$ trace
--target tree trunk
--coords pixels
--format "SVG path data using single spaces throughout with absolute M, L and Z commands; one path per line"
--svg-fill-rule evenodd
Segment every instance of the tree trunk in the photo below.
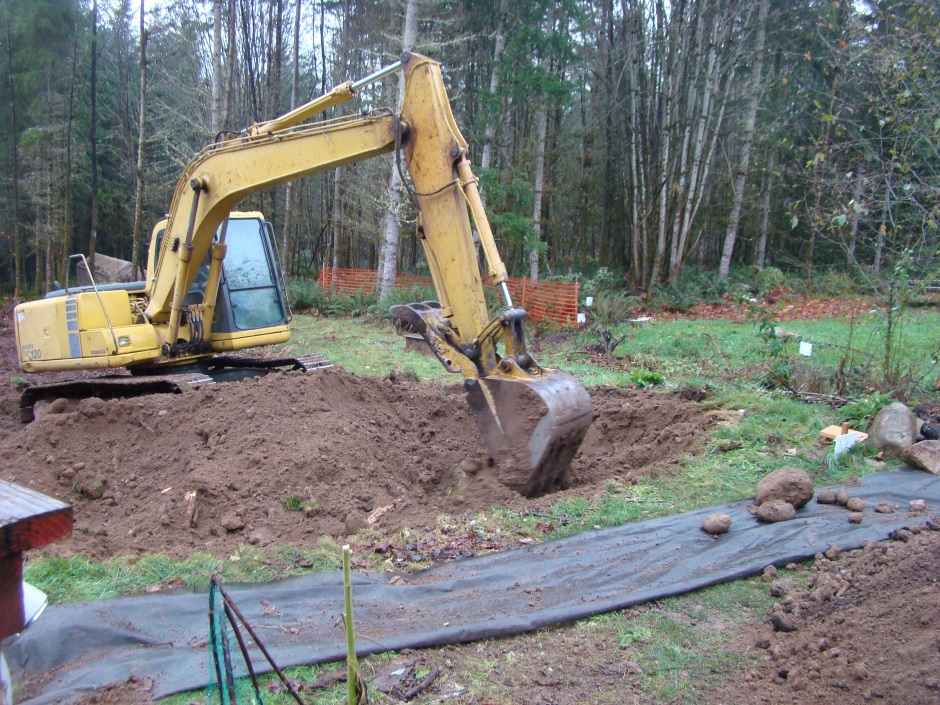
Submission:
M 281 255 L 281 263 L 282 279 L 286 282 L 290 271 L 291 231 L 293 224 L 292 202 L 293 198 L 293 181 L 288 181 L 285 188 L 284 214 Z M 300 25 L 302 5 L 302 0 L 295 0 L 295 12 L 293 32 L 292 65 L 292 73 L 290 107 L 291 111 L 297 107 L 299 88 L 299 53 Z
M 860 202 L 862 196 L 864 185 L 864 165 L 860 162 L 857 169 L 855 185 L 853 192 L 853 214 L 851 220 L 849 235 L 849 239 L 846 245 L 847 263 L 850 267 L 854 267 L 857 263 L 855 254 L 861 209 Z
M 500 0 L 498 13 L 497 27 L 490 80 L 489 93 L 495 97 L 500 84 L 499 62 L 505 48 L 506 40 L 505 26 L 508 4 L 508 0 Z M 492 167 L 492 155 L 498 116 L 490 115 L 487 120 L 480 166 L 483 172 Z M 481 194 L 485 206 L 485 194 Z
M 77 81 L 77 56 L 79 27 L 76 15 L 72 56 L 71 77 L 69 84 L 68 113 L 67 118 L 66 141 L 65 178 L 64 187 L 61 249 L 59 271 L 58 275 L 63 282 L 67 277 L 67 271 L 71 246 L 72 213 L 71 208 L 72 156 L 72 139 L 74 116 L 74 88 Z M 95 269 L 91 269 L 92 274 Z
M 544 106 L 540 106 L 537 113 L 538 134 L 536 148 L 536 158 L 534 184 L 533 227 L 533 239 L 529 253 L 530 278 L 537 283 L 539 276 L 539 252 L 541 228 L 541 217 L 544 175 L 545 151 L 547 135 L 547 112 Z
M 224 68 L 224 77 L 225 83 L 222 98 L 222 106 L 220 118 L 220 129 L 225 129 L 232 119 L 233 104 L 234 71 L 236 56 L 236 7 L 235 0 L 229 0 L 228 7 L 227 26 L 228 42 L 226 64 Z
M 10 26 L 10 5 L 8 1 L 5 16 L 5 27 L 6 31 L 8 83 L 10 94 L 11 132 L 12 170 L 11 178 L 13 246 L 13 269 L 14 299 L 19 300 L 21 293 L 22 249 L 19 206 L 19 160 L 15 85 L 12 62 L 12 46 Z
M 332 259 L 331 263 L 334 271 L 339 265 L 339 248 L 341 236 L 342 204 L 342 197 L 341 180 L 342 168 L 338 168 L 333 171 L 334 182 L 332 212 L 332 231 L 331 235 L 332 249 Z M 332 292 L 334 288 L 331 280 L 328 288 Z
M 767 163 L 762 186 L 762 199 L 760 231 L 756 250 L 756 266 L 759 272 L 765 267 L 771 200 L 773 185 L 773 175 L 776 159 L 776 149 L 771 148 L 767 159 Z
M 605 88 L 602 103 L 605 107 L 604 142 L 604 175 L 600 241 L 598 260 L 600 266 L 605 267 L 611 263 L 612 235 L 612 214 L 614 178 L 614 164 L 615 156 L 612 149 L 613 123 L 613 68 L 612 64 L 613 38 L 613 0 L 607 0 L 602 7 L 602 28 L 600 32 L 604 65 L 604 82 Z
M 380 257 L 378 291 L 379 298 L 384 298 L 394 289 L 400 240 L 400 227 L 397 215 L 401 205 L 401 181 L 394 155 L 393 156 L 388 183 L 388 199 L 383 222 L 383 242 Z M 410 52 L 415 43 L 417 34 L 417 0 L 407 0 L 403 33 L 403 52 Z M 404 72 L 399 73 L 397 110 L 401 110 L 405 89 Z
M 213 39 L 212 62 L 212 81 L 211 114 L 210 120 L 213 136 L 218 135 L 221 130 L 222 96 L 222 85 L 223 81 L 222 70 L 222 4 L 223 0 L 213 0 Z
M 750 88 L 750 95 L 743 129 L 741 155 L 733 184 L 733 199 L 719 267 L 719 277 L 726 280 L 729 275 L 733 250 L 737 235 L 745 188 L 756 121 L 756 115 L 760 98 L 760 89 L 765 39 L 765 31 L 769 4 L 769 0 L 761 0 L 759 8 L 758 23 Z
M 889 172 L 887 176 L 883 201 L 882 222 L 878 230 L 876 241 L 875 253 L 873 265 L 873 270 L 876 275 L 880 274 L 882 263 L 884 245 L 887 235 L 889 225 L 892 224 L 891 207 L 891 176 Z
M 146 118 L 147 58 L 146 54 L 148 35 L 145 26 L 145 0 L 141 0 L 140 25 L 140 89 L 138 135 L 138 150 L 136 164 L 136 178 L 135 207 L 131 258 L 133 272 L 140 268 L 143 225 L 144 177 L 144 162 L 146 134 Z
M 90 150 L 91 172 L 89 256 L 88 261 L 90 269 L 95 272 L 95 258 L 97 243 L 98 189 L 98 162 L 96 133 L 97 129 L 97 0 L 93 0 L 92 17 L 90 96 Z M 132 276 L 138 277 L 135 271 Z

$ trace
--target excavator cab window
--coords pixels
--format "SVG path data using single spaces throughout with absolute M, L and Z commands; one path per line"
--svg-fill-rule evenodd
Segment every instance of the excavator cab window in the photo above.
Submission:
M 233 219 L 229 221 L 226 239 L 228 249 L 223 265 L 225 281 L 228 290 L 232 316 L 235 327 L 240 330 L 250 330 L 284 324 L 286 320 L 286 313 L 279 284 L 275 257 L 262 222 L 255 219 Z

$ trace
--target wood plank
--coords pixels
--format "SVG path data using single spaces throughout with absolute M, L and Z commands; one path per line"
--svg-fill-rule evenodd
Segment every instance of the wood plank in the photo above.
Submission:
M 51 543 L 69 534 L 73 525 L 73 512 L 71 506 L 35 491 L 0 479 L 0 559 Z
M 0 559 L 0 641 L 22 630 L 24 621 L 22 587 L 22 554 L 18 554 Z

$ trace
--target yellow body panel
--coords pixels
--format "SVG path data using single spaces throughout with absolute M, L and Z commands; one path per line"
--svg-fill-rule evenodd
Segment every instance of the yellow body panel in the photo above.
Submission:
M 254 347 L 278 344 L 286 342 L 290 339 L 291 333 L 287 325 L 233 333 L 213 333 L 210 339 L 213 352 L 229 352 Z
M 100 299 L 93 291 L 24 303 L 17 306 L 14 313 L 17 345 L 21 368 L 27 372 L 114 367 L 121 367 L 138 362 L 157 358 L 160 354 L 160 344 L 154 327 L 146 323 L 135 324 L 127 291 L 100 291 Z
M 113 327 L 130 325 L 134 322 L 130 306 L 128 292 L 123 290 L 113 291 L 102 291 L 98 294 L 87 292 L 75 295 L 76 306 L 80 330 L 88 330 Z

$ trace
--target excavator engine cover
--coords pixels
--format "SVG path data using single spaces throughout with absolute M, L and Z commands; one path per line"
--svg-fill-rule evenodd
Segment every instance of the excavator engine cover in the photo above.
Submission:
M 527 497 L 538 496 L 567 486 L 569 482 L 568 472 L 571 461 L 581 444 L 593 419 L 593 409 L 590 397 L 585 388 L 570 375 L 562 371 L 545 369 L 530 378 L 497 374 L 467 382 L 468 401 L 476 417 L 485 441 L 496 462 L 498 480 Z

